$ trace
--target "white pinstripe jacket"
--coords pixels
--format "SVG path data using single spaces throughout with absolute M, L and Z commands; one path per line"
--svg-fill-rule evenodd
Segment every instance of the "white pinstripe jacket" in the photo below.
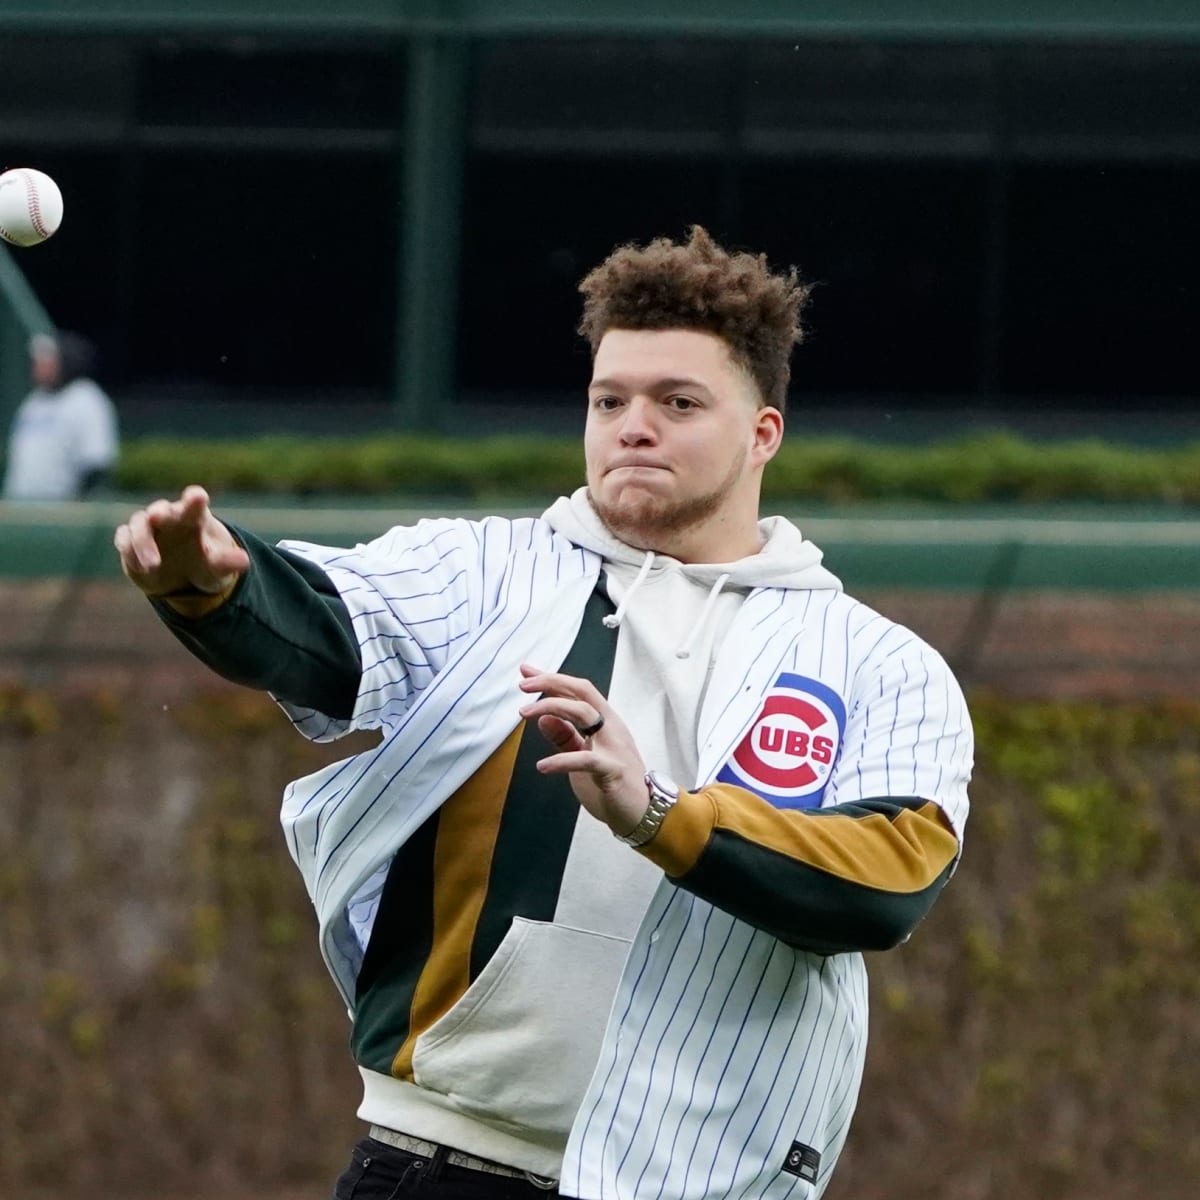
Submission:
M 861 1079 L 867 1028 L 867 979 L 860 954 L 820 956 L 795 950 L 663 879 L 630 949 L 595 1072 L 573 1126 L 563 1165 L 562 1193 L 591 1199 L 813 1197 L 821 1196 L 844 1141 Z M 475 770 L 508 733 L 524 698 L 516 686 L 521 661 L 557 668 L 570 648 L 603 562 L 536 520 L 427 520 L 346 552 L 290 542 L 285 547 L 318 563 L 338 588 L 353 620 L 363 656 L 363 680 L 352 721 L 340 725 L 311 710 L 288 710 L 308 737 L 331 738 L 351 727 L 383 730 L 381 746 L 293 783 L 285 793 L 282 818 L 288 842 L 318 912 L 322 954 L 349 1005 L 388 862 L 397 848 Z M 747 596 L 716 663 L 700 719 L 698 787 L 716 778 L 753 722 L 764 697 L 784 672 L 818 680 L 843 698 L 847 720 L 823 805 L 894 794 L 937 800 L 962 838 L 972 748 L 969 723 L 959 690 L 939 656 L 911 633 L 840 592 L 808 592 L 762 587 Z M 816 1153 L 816 1164 L 797 1173 L 783 1169 L 797 1147 Z

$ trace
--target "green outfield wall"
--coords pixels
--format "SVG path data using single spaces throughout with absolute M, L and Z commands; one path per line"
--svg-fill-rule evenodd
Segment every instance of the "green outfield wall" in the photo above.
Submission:
M 1185 510 L 1174 516 L 1150 509 L 1130 510 L 1065 506 L 1061 509 L 1006 507 L 972 509 L 891 505 L 838 510 L 824 507 L 788 513 L 825 552 L 826 560 L 851 590 L 878 587 L 947 589 L 980 593 L 1026 589 L 1200 592 L 1200 518 Z M 111 545 L 112 531 L 141 500 L 48 505 L 0 505 L 0 578 L 11 580 L 47 578 L 114 579 L 120 575 Z M 546 503 L 483 508 L 403 502 L 402 506 L 284 506 L 232 499 L 221 506 L 222 515 L 270 539 L 291 538 L 340 545 L 369 540 L 393 525 L 435 515 L 477 517 L 502 509 L 507 516 L 531 516 L 544 510 Z

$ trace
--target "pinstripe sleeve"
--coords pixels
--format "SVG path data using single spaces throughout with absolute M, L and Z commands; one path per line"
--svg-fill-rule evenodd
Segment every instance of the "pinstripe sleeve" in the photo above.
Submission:
M 412 526 L 398 526 L 371 542 L 345 550 L 287 541 L 281 547 L 318 565 L 332 581 L 349 615 L 361 657 L 361 680 L 349 728 L 392 730 L 450 661 L 470 644 L 470 636 L 500 602 L 500 589 L 515 552 L 528 548 L 535 537 L 544 542 L 553 535 L 532 521 L 490 517 L 478 522 L 446 518 L 423 520 Z M 297 711 L 291 715 L 302 726 L 308 715 Z
M 833 774 L 826 807 L 817 810 L 777 808 L 746 789 L 719 783 L 682 796 L 644 852 L 680 886 L 795 947 L 821 954 L 889 948 L 904 940 L 931 907 L 956 866 L 967 809 L 966 787 L 971 769 L 972 735 L 962 694 L 939 656 L 913 638 L 862 672 L 861 693 L 853 697 L 844 743 Z
M 483 583 L 500 579 L 512 540 L 509 522 L 442 520 L 394 528 L 375 541 L 349 549 L 286 541 L 273 549 L 246 531 L 229 526 L 251 555 L 252 567 L 226 602 L 197 618 L 184 617 L 159 603 L 160 616 L 192 651 L 229 679 L 269 690 L 299 731 L 316 742 L 332 740 L 353 729 L 389 728 L 432 681 L 487 606 Z
M 828 794 L 828 803 L 837 804 L 881 796 L 912 796 L 936 802 L 961 840 L 968 813 L 967 787 L 973 765 L 974 742 L 970 719 L 962 692 L 943 658 L 924 642 L 908 634 L 895 648 L 882 647 L 879 654 L 860 668 L 850 704 L 844 740 Z

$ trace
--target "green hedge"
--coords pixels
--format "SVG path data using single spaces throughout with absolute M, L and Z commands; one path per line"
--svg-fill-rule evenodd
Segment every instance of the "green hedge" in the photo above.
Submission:
M 579 439 L 510 436 L 471 440 L 392 435 L 367 438 L 264 437 L 240 441 L 132 440 L 124 448 L 115 483 L 123 491 L 165 493 L 196 481 L 223 492 L 384 496 L 391 494 L 450 495 L 476 499 L 565 493 L 582 482 L 582 451 Z M 899 498 L 960 502 L 1071 500 L 1200 504 L 1200 442 L 1174 449 L 1146 450 L 1094 441 L 1035 444 L 1004 434 L 989 434 L 926 446 L 902 447 L 841 440 L 792 438 L 769 467 L 764 479 L 764 496 L 835 502 Z

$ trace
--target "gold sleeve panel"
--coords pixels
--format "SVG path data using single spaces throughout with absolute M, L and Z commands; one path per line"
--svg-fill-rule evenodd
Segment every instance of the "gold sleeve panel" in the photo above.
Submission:
M 958 841 L 940 807 L 930 800 L 913 807 L 884 801 L 890 811 L 882 812 L 860 803 L 823 810 L 777 809 L 749 791 L 727 784 L 714 784 L 694 793 L 684 793 L 667 815 L 657 836 L 642 849 L 669 877 L 682 877 L 697 865 L 715 833 L 724 831 L 754 845 L 848 882 L 893 893 L 914 893 L 930 887 L 958 853 Z
M 708 844 L 718 820 L 718 806 L 711 795 L 712 787 L 695 792 L 681 792 L 676 803 L 667 813 L 656 835 L 648 842 L 638 847 L 638 851 L 662 869 L 667 876 L 677 878 L 687 873 L 695 864 Z

